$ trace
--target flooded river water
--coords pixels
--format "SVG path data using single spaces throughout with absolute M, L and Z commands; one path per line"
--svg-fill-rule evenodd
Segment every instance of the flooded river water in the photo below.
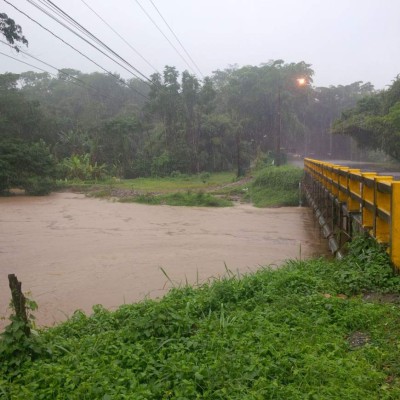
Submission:
M 101 304 L 112 310 L 122 304 L 140 300 L 147 296 L 153 298 L 163 295 L 171 286 L 162 271 L 161 266 L 175 284 L 199 283 L 224 274 L 226 265 L 231 271 L 245 273 L 266 265 L 279 265 L 286 259 L 305 257 L 328 252 L 326 242 L 320 236 L 309 208 L 284 208 L 258 209 L 244 203 L 228 208 L 196 208 L 127 204 L 87 198 L 83 195 L 71 193 L 57 193 L 44 197 L 14 196 L 0 199 L 0 316 L 6 316 L 9 312 L 8 305 L 10 298 L 7 275 L 14 272 L 22 283 L 23 290 L 38 303 L 39 309 L 36 313 L 38 325 L 50 325 L 66 319 L 78 308 L 90 314 L 92 305 Z M 0 321 L 0 327 L 5 325 L 5 321 Z

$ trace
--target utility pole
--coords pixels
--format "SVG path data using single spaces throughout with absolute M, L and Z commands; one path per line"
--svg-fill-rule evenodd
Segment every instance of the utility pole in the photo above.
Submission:
M 278 118 L 277 132 L 276 143 L 275 160 L 275 164 L 276 166 L 280 166 L 281 156 L 280 157 L 281 137 L 281 125 L 282 121 L 281 114 L 281 87 L 279 84 L 278 91 L 278 110 L 277 114 Z

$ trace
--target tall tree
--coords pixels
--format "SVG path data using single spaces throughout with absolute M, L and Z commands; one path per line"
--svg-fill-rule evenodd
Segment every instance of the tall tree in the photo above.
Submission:
M 371 94 L 360 99 L 355 107 L 343 112 L 340 118 L 335 123 L 332 132 L 349 135 L 354 138 L 361 147 L 383 151 L 395 159 L 400 160 L 400 77 L 397 77 L 389 88 L 380 92 Z

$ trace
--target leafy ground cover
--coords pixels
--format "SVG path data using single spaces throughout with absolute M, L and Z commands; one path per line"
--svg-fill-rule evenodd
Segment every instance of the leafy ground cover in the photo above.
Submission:
M 196 288 L 186 287 L 176 288 L 159 301 L 146 300 L 137 304 L 123 305 L 114 313 L 96 305 L 92 317 L 76 312 L 72 319 L 54 328 L 43 331 L 30 339 L 35 345 L 25 346 L 30 352 L 1 353 L 0 376 L 0 396 L 6 399 L 269 399 L 400 399 L 400 361 L 398 356 L 400 315 L 399 308 L 400 278 L 392 275 L 387 256 L 371 240 L 357 239 L 352 243 L 348 257 L 339 262 L 319 259 L 308 261 L 295 260 L 278 270 L 265 268 L 241 278 L 230 273 L 224 278 Z
M 302 179 L 303 173 L 303 169 L 288 165 L 277 167 L 272 166 L 261 169 L 257 174 L 250 188 L 250 198 L 254 205 L 258 207 L 285 206 L 295 206 L 299 205 L 299 183 Z

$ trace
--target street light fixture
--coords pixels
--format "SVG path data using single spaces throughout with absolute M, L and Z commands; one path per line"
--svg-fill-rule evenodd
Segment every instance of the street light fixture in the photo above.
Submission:
M 299 86 L 304 86 L 306 83 L 306 79 L 304 78 L 297 78 L 296 80 Z
M 278 87 L 278 125 L 277 129 L 276 148 L 275 166 L 280 166 L 280 162 L 281 154 L 280 156 L 281 138 L 281 127 L 282 123 L 281 112 L 281 94 L 282 88 L 280 84 Z M 307 84 L 307 80 L 303 77 L 298 77 L 300 78 L 296 78 L 297 86 L 302 87 L 300 86 L 304 86 Z

